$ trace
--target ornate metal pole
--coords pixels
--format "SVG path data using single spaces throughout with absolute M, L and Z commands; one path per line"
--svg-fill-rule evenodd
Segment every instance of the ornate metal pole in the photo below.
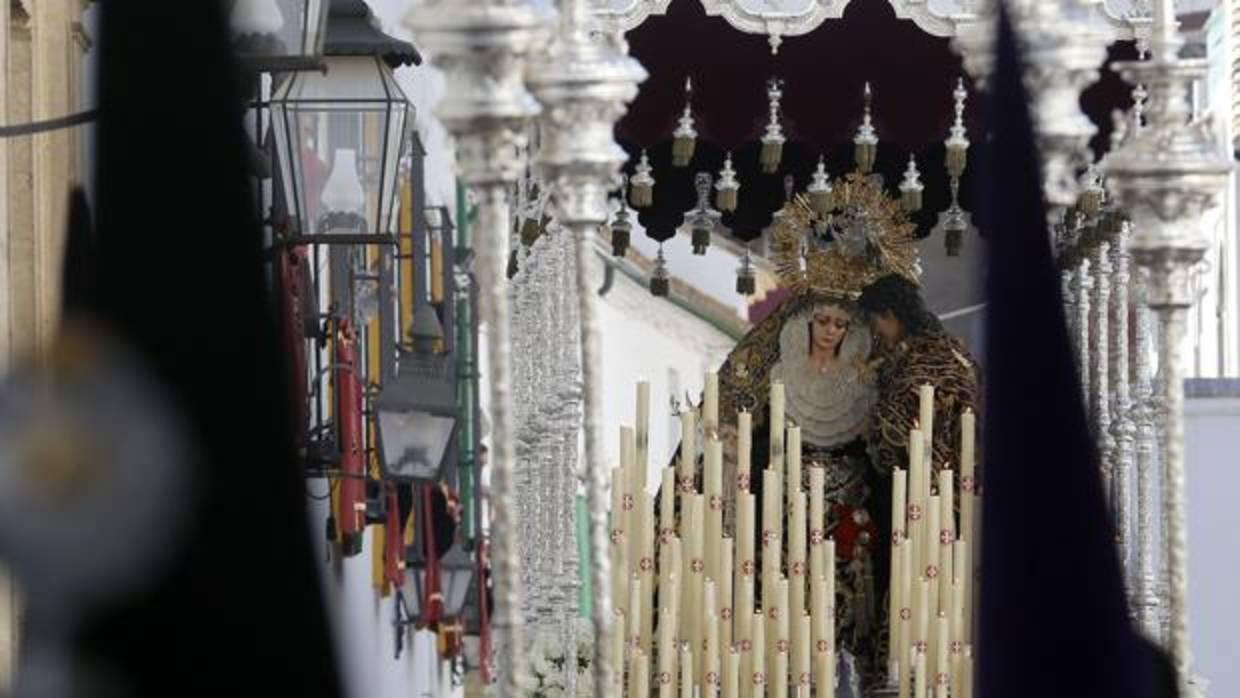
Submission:
M 1114 462 L 1114 441 L 1111 435 L 1109 350 L 1110 330 L 1111 264 L 1109 243 L 1101 242 L 1093 251 L 1092 271 L 1094 276 L 1092 305 L 1093 341 L 1088 343 L 1091 362 L 1090 374 L 1091 382 L 1091 415 L 1108 494 L 1113 508 L 1117 506 L 1114 497 L 1116 470 Z
M 595 696 L 614 695 L 609 652 L 612 631 L 607 550 L 608 546 L 606 480 L 600 423 L 602 393 L 600 340 L 593 288 L 594 240 L 598 227 L 608 220 L 608 192 L 615 187 L 619 168 L 627 157 L 614 140 L 614 127 L 637 92 L 637 87 L 647 73 L 621 49 L 619 37 L 591 38 L 588 6 L 585 0 L 563 1 L 560 32 L 530 71 L 529 83 L 546 108 L 543 120 L 543 141 L 537 164 L 553 194 L 556 219 L 572 234 L 576 244 L 576 276 L 580 322 L 583 414 L 585 436 L 584 471 L 588 473 L 587 496 L 590 519 L 591 574 L 595 638 L 593 663 Z
M 1111 443 L 1111 460 L 1114 471 L 1114 484 L 1111 495 L 1119 555 L 1125 573 L 1131 600 L 1130 607 L 1135 614 L 1140 605 L 1130 549 L 1132 525 L 1131 516 L 1131 479 L 1134 433 L 1129 375 L 1130 365 L 1128 346 L 1129 334 L 1129 287 L 1131 279 L 1127 246 L 1130 235 L 1130 223 L 1124 220 L 1117 229 L 1111 246 L 1112 288 L 1110 315 L 1110 375 L 1114 389 L 1112 394 L 1110 435 Z
M 1087 408 L 1091 404 L 1090 393 L 1090 331 L 1091 303 L 1090 292 L 1093 286 L 1093 280 L 1090 274 L 1090 261 L 1086 258 L 1082 258 L 1074 272 L 1073 283 L 1074 305 L 1077 315 L 1075 323 L 1077 358 L 1083 393 L 1083 401 Z
M 1160 357 L 1165 390 L 1163 502 L 1167 514 L 1166 553 L 1170 576 L 1170 625 L 1167 643 L 1177 665 L 1183 696 L 1200 696 L 1200 688 L 1192 678 L 1188 620 L 1188 554 L 1183 426 L 1183 346 L 1187 310 L 1193 301 L 1190 284 L 1191 270 L 1203 257 L 1209 245 L 1200 227 L 1203 211 L 1214 204 L 1226 183 L 1232 165 L 1214 139 L 1208 124 L 1191 123 L 1190 97 L 1193 81 L 1206 75 L 1205 61 L 1179 59 L 1178 52 L 1184 41 L 1178 33 L 1173 0 L 1157 0 L 1150 61 L 1123 64 L 1125 79 L 1146 85 L 1150 93 L 1147 128 L 1107 161 L 1111 183 L 1122 204 L 1131 213 L 1136 228 L 1132 242 L 1132 255 L 1138 265 L 1149 270 L 1148 305 L 1159 314 L 1164 347 Z
M 1147 308 L 1146 272 L 1140 269 L 1136 275 L 1136 324 L 1134 338 L 1136 384 L 1133 411 L 1136 441 L 1137 493 L 1137 559 L 1135 581 L 1136 608 L 1140 625 L 1148 637 L 1157 641 L 1162 640 L 1159 582 L 1155 564 L 1154 548 L 1162 528 L 1153 521 L 1155 508 L 1154 491 L 1155 447 L 1155 417 L 1152 369 L 1149 362 L 1149 353 L 1151 337 L 1151 311 Z
M 513 500 L 515 457 L 513 445 L 509 315 L 505 271 L 508 232 L 511 226 L 510 189 L 523 172 L 518 150 L 523 143 L 526 123 L 539 110 L 522 83 L 525 56 L 547 20 L 528 0 L 430 0 L 412 12 L 406 21 L 447 77 L 447 90 L 436 112 L 456 140 L 457 173 L 477 194 L 477 257 L 475 265 L 480 291 L 480 317 L 487 326 L 491 424 L 491 543 L 494 574 L 495 611 L 490 622 L 502 639 L 499 694 L 506 696 L 518 695 L 523 666 L 521 571 L 514 538 L 520 531 Z

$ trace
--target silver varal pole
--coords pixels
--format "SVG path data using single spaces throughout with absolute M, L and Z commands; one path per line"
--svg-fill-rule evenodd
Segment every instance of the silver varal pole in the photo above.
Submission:
M 591 560 L 592 618 L 595 634 L 593 666 L 594 696 L 617 695 L 613 682 L 614 670 L 610 661 L 611 634 L 615 632 L 611 618 L 607 518 L 607 480 L 600 424 L 602 399 L 600 334 L 594 292 L 595 242 L 599 227 L 609 219 L 608 193 L 616 187 L 619 170 L 627 157 L 613 138 L 615 123 L 622 117 L 647 73 L 627 55 L 618 37 L 592 38 L 589 7 L 586 0 L 563 0 L 558 34 L 536 57 L 528 75 L 531 88 L 545 107 L 537 167 L 553 194 L 553 215 L 574 237 L 581 349 L 583 424 L 585 435 L 584 469 L 587 479 Z
M 1188 544 L 1184 430 L 1183 349 L 1188 311 L 1194 301 L 1191 291 L 1191 271 L 1203 258 L 1209 245 L 1201 226 L 1204 211 L 1215 205 L 1228 180 L 1232 162 L 1205 122 L 1191 122 L 1190 97 L 1193 83 L 1206 75 L 1205 61 L 1178 57 L 1183 40 L 1179 35 L 1173 0 L 1156 0 L 1150 60 L 1123 64 L 1120 71 L 1128 81 L 1146 85 L 1150 94 L 1147 127 L 1107 160 L 1108 182 L 1135 224 L 1131 250 L 1134 261 L 1149 272 L 1147 302 L 1160 318 L 1163 344 L 1160 359 L 1165 395 L 1165 410 L 1161 427 L 1164 440 L 1163 499 L 1166 516 L 1166 556 L 1169 574 L 1169 631 L 1166 644 L 1177 666 L 1182 696 L 1191 697 L 1204 693 L 1193 677 L 1190 650 L 1188 594 Z
M 509 308 L 505 272 L 511 216 L 510 190 L 523 172 L 521 151 L 527 123 L 539 110 L 524 86 L 525 56 L 545 28 L 548 17 L 527 0 L 429 0 L 415 8 L 405 20 L 435 64 L 445 72 L 447 85 L 436 113 L 456 140 L 456 168 L 462 180 L 477 196 L 475 269 L 480 289 L 480 315 L 487 328 L 491 425 L 491 536 L 495 608 L 491 623 L 501 642 L 498 692 L 504 696 L 517 696 L 526 668 L 523 661 L 521 569 L 515 539 L 520 530 L 514 501 L 515 463 L 511 382 Z

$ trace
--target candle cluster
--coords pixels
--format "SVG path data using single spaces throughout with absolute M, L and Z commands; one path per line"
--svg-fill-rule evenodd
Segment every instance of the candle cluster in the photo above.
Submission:
M 737 415 L 737 474 L 734 482 L 723 482 L 723 444 L 719 437 L 717 374 L 708 374 L 700 413 L 691 407 L 681 412 L 681 455 L 675 465 L 662 471 L 658 522 L 646 488 L 649 400 L 648 383 L 637 386 L 637 426 L 621 428 L 621 460 L 612 475 L 612 599 L 620 631 L 613 634 L 612 662 L 628 670 L 617 672 L 615 696 L 752 698 L 833 695 L 836 682 L 836 543 L 825 534 L 828 506 L 825 496 L 826 473 L 822 467 L 809 467 L 807 492 L 802 487 L 801 429 L 785 420 L 783 384 L 774 381 L 770 394 L 770 461 L 762 473 L 762 522 L 755 525 L 756 497 L 750 490 L 752 416 L 744 410 Z M 957 497 L 952 469 L 935 470 L 928 459 L 930 429 L 911 432 L 909 469 L 893 473 L 889 680 L 902 696 L 969 696 L 971 691 L 969 543 L 973 540 L 973 415 L 969 413 L 962 424 L 961 494 Z M 735 539 L 724 532 L 725 502 L 735 500 Z M 932 421 L 933 389 L 923 389 L 923 426 Z M 957 532 L 955 506 L 959 501 L 963 525 Z M 703 453 L 702 477 L 698 485 L 697 453 Z M 786 527 L 788 560 L 782 560 Z
M 892 535 L 890 541 L 889 635 L 888 670 L 889 682 L 901 698 L 972 696 L 972 644 L 971 640 L 974 567 L 969 552 L 975 545 L 975 416 L 970 410 L 961 417 L 961 437 L 959 493 L 954 471 L 949 464 L 932 464 L 933 445 L 934 389 L 927 384 L 920 389 L 920 423 L 910 434 L 908 469 L 896 469 L 892 478 Z

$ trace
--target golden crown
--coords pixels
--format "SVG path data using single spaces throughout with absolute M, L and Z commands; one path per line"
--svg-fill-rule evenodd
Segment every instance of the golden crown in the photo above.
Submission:
M 836 182 L 828 206 L 814 205 L 803 195 L 797 195 L 778 213 L 770 235 L 771 257 L 782 286 L 797 292 L 813 292 L 853 300 L 870 283 L 882 276 L 895 272 L 915 283 L 920 283 L 916 229 L 898 198 L 891 197 L 884 192 L 881 177 L 854 172 Z

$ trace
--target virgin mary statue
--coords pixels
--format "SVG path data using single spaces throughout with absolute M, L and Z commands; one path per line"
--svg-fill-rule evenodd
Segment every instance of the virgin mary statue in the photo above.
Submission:
M 866 441 L 877 396 L 874 374 L 870 369 L 871 335 L 854 302 L 864 286 L 876 277 L 891 273 L 917 277 L 915 231 L 896 202 L 883 194 L 879 181 L 853 174 L 839 184 L 837 209 L 825 220 L 814 215 L 802 198 L 789 202 L 768 234 L 772 260 L 789 296 L 743 337 L 719 369 L 719 434 L 724 443 L 725 529 L 734 536 L 735 492 L 746 488 L 756 496 L 755 529 L 761 529 L 763 470 L 783 464 L 771 462 L 769 400 L 772 383 L 783 383 L 786 422 L 801 427 L 802 489 L 809 491 L 810 470 L 821 469 L 826 483 L 826 521 L 808 521 L 807 541 L 824 535 L 835 540 L 837 640 L 840 650 L 855 659 L 862 675 L 880 669 L 881 596 L 885 587 L 887 556 L 874 554 L 889 545 L 890 486 L 869 463 Z M 744 410 L 751 414 L 752 440 L 749 472 L 737 472 L 737 415 Z M 755 541 L 761 541 L 761 530 L 755 530 Z M 791 512 L 780 512 L 786 522 Z

